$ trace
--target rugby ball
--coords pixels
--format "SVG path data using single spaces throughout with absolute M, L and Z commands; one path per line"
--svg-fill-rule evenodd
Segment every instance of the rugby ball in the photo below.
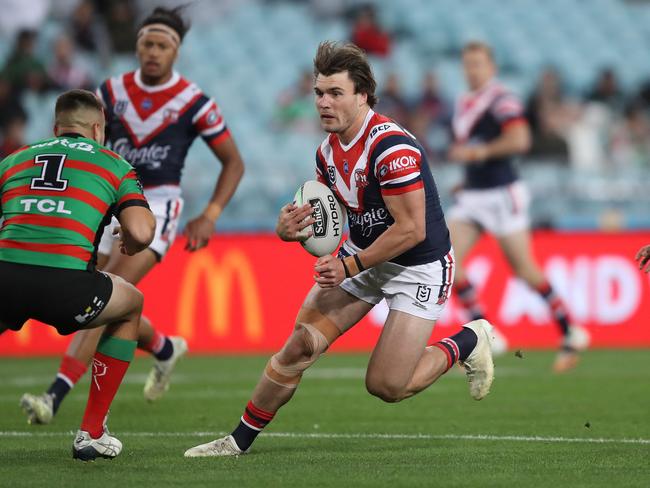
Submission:
M 302 231 L 306 235 L 311 230 L 313 235 L 300 243 L 304 249 L 314 256 L 319 257 L 333 253 L 338 247 L 342 239 L 346 218 L 346 213 L 332 191 L 325 185 L 317 181 L 310 180 L 304 183 L 297 191 L 294 198 L 295 205 L 299 207 L 307 203 L 311 204 L 313 210 L 312 217 L 316 220 L 313 224 Z

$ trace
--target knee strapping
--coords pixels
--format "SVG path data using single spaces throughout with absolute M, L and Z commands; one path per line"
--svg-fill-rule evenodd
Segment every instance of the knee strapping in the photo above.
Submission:
M 328 348 L 341 333 L 334 323 L 318 311 L 311 309 L 301 308 L 296 321 L 296 331 L 303 327 L 311 354 L 306 361 L 298 361 L 288 364 L 283 364 L 278 360 L 279 353 L 271 357 L 265 369 L 265 376 L 271 381 L 281 386 L 289 388 L 296 388 L 304 371 L 310 367 Z

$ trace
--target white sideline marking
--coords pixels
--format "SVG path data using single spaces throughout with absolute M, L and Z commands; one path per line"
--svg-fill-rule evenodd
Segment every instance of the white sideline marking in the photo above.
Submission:
M 224 390 L 210 389 L 211 390 L 189 391 L 174 391 L 173 395 L 175 399 L 211 399 L 241 397 L 249 397 L 251 393 L 251 389 Z M 327 393 L 330 397 L 335 396 L 347 396 L 365 391 L 363 387 L 353 386 L 346 387 L 346 385 L 327 389 Z M 141 389 L 137 391 L 120 391 L 118 398 L 122 400 L 140 400 L 143 398 Z M 87 402 L 88 385 L 81 385 L 81 390 L 82 394 L 70 395 L 65 401 L 82 402 Z M 20 393 L 12 394 L 0 394 L 0 404 L 8 403 L 18 405 L 21 395 Z M 312 389 L 304 388 L 301 392 L 301 397 L 315 397 L 322 396 L 322 391 L 316 391 Z M 437 386 L 434 392 L 439 393 L 451 389 L 444 385 Z
M 608 438 L 584 438 L 502 435 L 479 435 L 469 434 L 465 435 L 447 434 L 436 435 L 432 434 L 384 434 L 346 433 L 305 433 L 283 432 L 270 432 L 264 433 L 264 437 L 286 438 L 340 439 L 385 439 L 408 440 L 451 440 L 484 441 L 534 442 L 547 443 L 578 443 L 601 444 L 639 444 L 643 445 L 650 444 L 650 439 L 635 438 L 624 438 L 620 439 Z M 115 435 L 122 437 L 219 437 L 227 434 L 227 432 L 202 432 L 119 432 Z M 71 431 L 65 432 L 37 432 L 15 431 L 0 431 L 0 438 L 21 437 L 49 437 L 74 436 L 75 432 Z
M 229 390 L 228 392 L 216 390 L 198 391 L 191 392 L 183 391 L 176 391 L 173 393 L 175 398 L 182 399 L 212 399 L 219 398 L 242 397 L 250 396 L 251 389 L 239 389 L 237 390 Z M 71 395 L 66 398 L 66 401 L 81 402 L 87 402 L 88 385 L 80 385 L 82 394 Z M 138 400 L 143 398 L 142 390 L 136 391 L 120 391 L 118 398 L 123 399 Z M 0 394 L 0 403 L 18 404 L 21 394 Z
M 189 374 L 185 373 L 174 373 L 173 382 L 177 384 L 203 384 L 208 378 L 210 382 L 241 380 L 258 380 L 260 370 L 252 369 L 234 374 L 222 374 L 218 372 L 196 373 Z M 339 380 L 346 379 L 353 380 L 365 378 L 366 368 L 348 367 L 322 367 L 316 366 L 305 373 L 305 377 L 315 380 Z M 41 375 L 25 375 L 6 378 L 0 378 L 0 383 L 16 387 L 46 387 L 54 378 L 54 374 L 43 374 Z M 539 376 L 537 372 L 521 367 L 497 367 L 495 371 L 497 378 Z M 122 384 L 144 384 L 149 373 L 128 372 Z M 454 368 L 446 375 L 459 376 L 464 376 L 465 372 L 458 368 Z M 89 375 L 85 375 L 81 383 L 87 383 Z

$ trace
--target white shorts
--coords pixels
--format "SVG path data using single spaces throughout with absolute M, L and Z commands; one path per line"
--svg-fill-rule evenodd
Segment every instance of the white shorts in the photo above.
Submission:
M 151 210 L 155 217 L 156 221 L 156 227 L 154 239 L 148 248 L 156 253 L 159 261 L 163 258 L 168 251 L 176 236 L 178 225 L 184 202 L 180 195 L 180 189 L 176 186 L 166 185 L 144 190 L 144 192 Z M 97 250 L 99 254 L 110 255 L 114 243 L 117 237 L 112 234 L 114 228 L 120 224 L 114 216 L 111 223 L 105 227 L 104 231 Z
M 512 184 L 494 188 L 460 190 L 456 196 L 456 202 L 447 213 L 449 222 L 456 221 L 476 223 L 486 231 L 496 236 L 503 236 L 528 229 L 530 225 L 528 211 L 530 203 L 530 194 L 526 185 L 521 181 L 517 181 Z
M 404 266 L 390 262 L 386 262 L 362 272 L 355 276 L 345 279 L 340 286 L 343 290 L 360 299 L 373 305 L 377 304 L 385 298 L 389 309 L 401 311 L 428 320 L 438 320 L 450 295 L 454 277 L 454 264 L 453 249 L 449 254 L 441 260 L 420 265 Z M 352 255 L 351 246 L 346 242 L 344 246 L 347 253 Z

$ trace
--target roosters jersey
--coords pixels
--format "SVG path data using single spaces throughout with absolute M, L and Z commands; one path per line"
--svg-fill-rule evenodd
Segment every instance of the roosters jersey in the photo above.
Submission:
M 493 81 L 481 90 L 465 94 L 458 99 L 453 116 L 453 129 L 455 140 L 463 144 L 483 144 L 488 143 L 499 137 L 508 125 L 525 122 L 523 106 L 517 97 L 500 84 Z M 473 163 L 465 165 L 465 176 L 464 187 L 470 189 L 483 189 L 507 185 L 519 179 L 513 156 L 504 156 L 477 163 Z
M 209 98 L 193 83 L 185 79 L 175 72 L 167 83 L 157 86 L 148 86 L 142 83 L 139 70 L 108 79 L 98 88 L 97 94 L 105 106 L 107 123 L 107 138 L 106 145 L 132 164 L 136 170 L 140 180 L 145 187 L 179 184 L 188 149 L 197 136 L 201 136 L 211 147 L 230 135 L 219 108 L 213 99 Z
M 347 210 L 350 233 L 349 239 L 353 245 L 361 249 L 368 247 L 395 222 L 384 202 L 383 196 L 397 195 L 424 188 L 426 203 L 426 240 L 390 261 L 405 266 L 413 266 L 443 259 L 451 249 L 450 239 L 435 183 L 422 148 L 414 138 L 391 119 L 370 110 L 359 133 L 348 145 L 343 145 L 336 134 L 330 134 L 319 147 L 316 154 L 316 167 L 317 179 L 332 190 Z

